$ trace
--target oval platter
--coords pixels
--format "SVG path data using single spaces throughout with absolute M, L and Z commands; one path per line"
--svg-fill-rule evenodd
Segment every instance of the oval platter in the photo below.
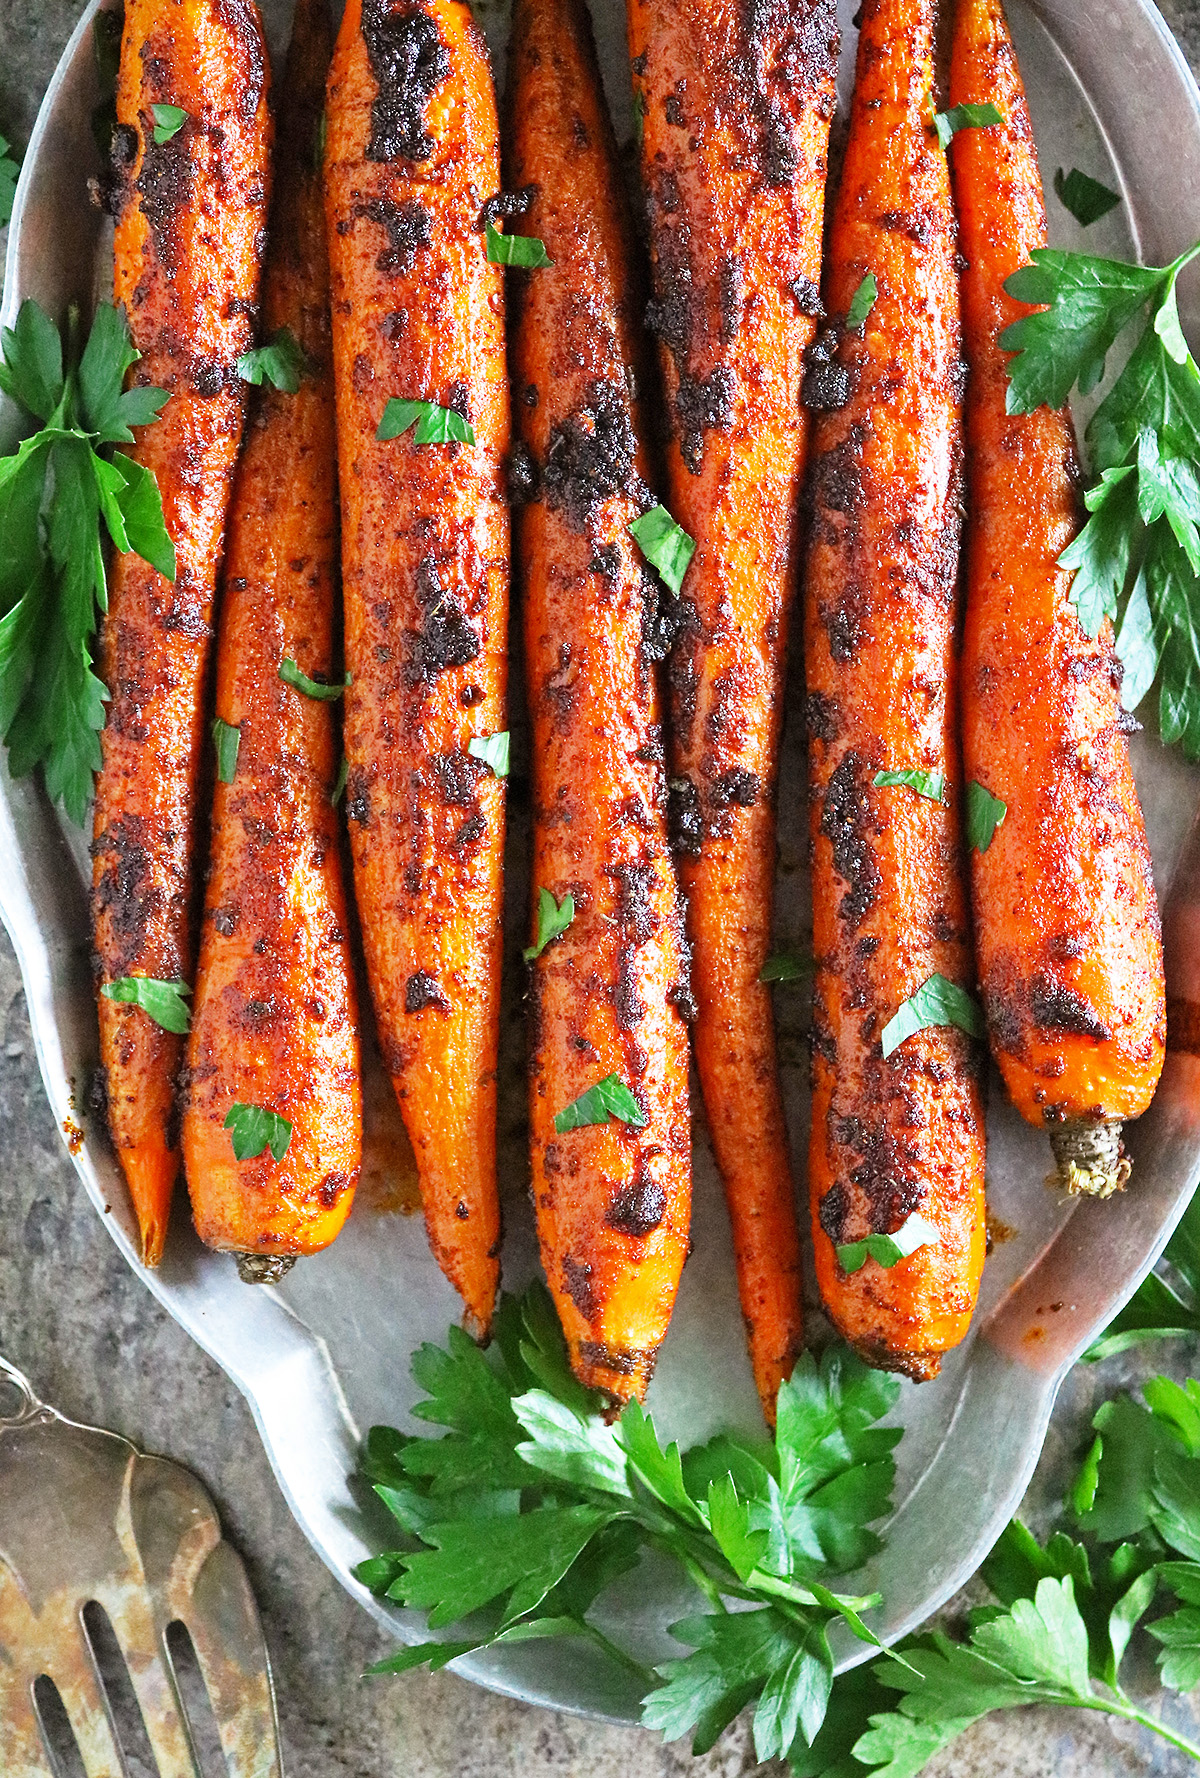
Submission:
M 246 1395 L 279 1483 L 298 1521 L 337 1579 L 402 1640 L 425 1634 L 419 1620 L 367 1595 L 349 1572 L 374 1546 L 348 1480 L 360 1432 L 380 1419 L 403 1426 L 414 1395 L 407 1358 L 422 1340 L 442 1340 L 458 1304 L 429 1254 L 413 1191 L 413 1168 L 379 1067 L 367 1076 L 368 1136 L 363 1188 L 343 1236 L 326 1254 L 303 1261 L 276 1289 L 242 1286 L 230 1259 L 201 1248 L 178 1201 L 166 1254 L 157 1273 L 139 1266 L 126 1190 L 102 1129 L 83 1110 L 98 1046 L 89 967 L 86 837 L 61 822 L 34 781 L 12 782 L 0 759 L 0 911 L 18 954 L 46 1091 L 92 1201 L 133 1270 Z M 1200 1058 L 1172 1049 L 1153 1109 L 1128 1132 L 1135 1173 L 1130 1191 L 1107 1203 L 1065 1204 L 1043 1186 L 1049 1147 L 1010 1111 L 994 1078 L 989 1116 L 988 1196 L 995 1241 L 972 1334 L 932 1384 L 902 1387 L 897 1498 L 884 1551 L 852 1584 L 884 1595 L 872 1625 L 887 1640 L 914 1627 L 958 1588 L 990 1548 L 1030 1479 L 1062 1375 L 1147 1273 L 1200 1177 Z M 1200 92 L 1150 0 L 1013 0 L 1011 10 L 1047 186 L 1056 166 L 1077 166 L 1122 192 L 1124 203 L 1086 233 L 1086 250 L 1165 264 L 1200 235 Z M 85 182 L 100 167 L 89 121 L 98 96 L 91 39 L 93 0 L 66 49 L 43 105 L 25 162 L 9 239 L 2 317 L 9 326 L 26 296 L 57 314 L 110 286 L 111 248 Z M 761 1426 L 744 1347 L 725 1212 L 702 1126 L 696 1128 L 694 1246 L 650 1398 L 660 1430 L 689 1444 L 722 1427 Z M 1169 996 L 1200 1002 L 1200 773 L 1144 733 L 1133 748 L 1167 926 Z M 500 1136 L 506 1220 L 505 1284 L 519 1288 L 536 1267 L 525 1148 L 519 948 L 527 919 L 527 741 L 515 709 Z M 623 1672 L 573 1643 L 536 1642 L 458 1661 L 455 1670 L 494 1691 L 623 1723 L 637 1720 L 637 1701 Z M 780 789 L 779 944 L 806 943 L 805 806 L 798 667 L 793 665 Z M 601 1622 L 643 1660 L 679 1655 L 665 1628 L 688 1607 L 669 1573 L 648 1564 L 604 1596 Z M 780 1043 L 794 1154 L 803 1156 L 807 1137 L 806 994 L 779 992 Z M 593 0 L 596 34 L 620 140 L 632 129 L 621 0 Z M 478 12 L 503 78 L 506 6 L 483 0 Z M 1084 234 L 1051 195 L 1051 243 L 1082 248 Z M 843 0 L 842 107 L 853 76 L 853 0 Z M 287 43 L 288 0 L 268 0 L 265 10 L 276 53 Z M 1200 317 L 1195 286 L 1180 290 L 1185 326 Z M 15 442 L 17 414 L 0 408 L 0 446 Z M 861 1643 L 840 1645 L 841 1666 L 865 1656 Z

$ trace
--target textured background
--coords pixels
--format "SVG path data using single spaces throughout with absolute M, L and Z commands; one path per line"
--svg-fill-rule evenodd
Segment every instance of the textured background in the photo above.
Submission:
M 289 1778 L 577 1778 L 732 1777 L 757 1770 L 749 1735 L 740 1723 L 701 1761 L 645 1732 L 608 1728 L 490 1696 L 447 1673 L 363 1681 L 362 1670 L 386 1651 L 386 1640 L 334 1582 L 290 1517 L 261 1450 L 248 1410 L 222 1372 L 196 1348 L 132 1276 L 91 1209 L 43 1098 L 16 962 L 0 933 L 0 1350 L 30 1375 L 40 1393 L 70 1416 L 115 1428 L 146 1450 L 168 1454 L 193 1468 L 216 1497 L 227 1531 L 246 1557 L 265 1622 L 274 1667 Z M 1175 1777 L 1196 1768 L 1151 1736 L 1080 1712 L 1037 1710 L 1000 1713 L 970 1731 L 928 1768 L 929 1778 L 1092 1778 Z M 82 7 L 81 0 L 0 0 L 0 131 L 22 148 L 56 61 Z M 1063 1393 L 1027 1510 L 1055 1497 L 1097 1402 L 1124 1377 L 1117 1364 L 1074 1373 Z M 1165 0 L 1162 11 L 1200 72 L 1200 0 Z M 1181 1729 L 1197 1736 L 1191 1701 L 1171 1702 Z

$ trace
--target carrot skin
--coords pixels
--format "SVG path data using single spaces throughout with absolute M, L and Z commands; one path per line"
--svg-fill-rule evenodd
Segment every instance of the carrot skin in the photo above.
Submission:
M 628 526 L 652 503 L 636 383 L 636 293 L 617 153 L 603 100 L 587 14 L 580 0 L 516 0 L 510 51 L 511 187 L 534 192 L 518 228 L 543 240 L 553 265 L 527 274 L 514 303 L 513 360 L 517 424 L 536 492 L 521 512 L 518 529 L 528 690 L 533 726 L 534 888 L 574 897 L 575 919 L 532 965 L 530 1105 L 533 1187 L 543 1261 L 578 1377 L 620 1401 L 644 1395 L 670 1316 L 688 1246 L 691 1183 L 687 1029 L 676 1003 L 687 995 L 686 945 L 668 837 L 653 592 Z M 554 1115 L 612 1073 L 633 1090 L 646 1121 L 641 1128 L 615 1121 L 559 1134 Z
M 93 935 L 98 986 L 132 975 L 191 981 L 194 960 L 193 885 L 196 803 L 213 601 L 244 410 L 244 386 L 233 367 L 253 341 L 269 179 L 270 128 L 266 47 L 253 1 L 127 0 L 118 83 L 111 204 L 116 216 L 114 301 L 125 308 L 139 359 L 131 380 L 166 388 L 171 395 L 157 422 L 142 430 L 129 454 L 156 475 L 178 563 L 174 586 L 132 553 L 114 558 L 99 669 L 110 693 L 94 816 Z M 175 1083 L 183 1040 L 159 1028 L 140 1008 L 99 997 L 100 1044 L 112 1138 L 130 1186 L 148 1266 L 160 1259 L 179 1162 L 175 1123 Z M 188 114 L 177 133 L 158 145 L 152 105 L 176 104 Z
M 808 417 L 800 402 L 804 353 L 814 337 L 820 271 L 826 155 L 837 59 L 836 8 L 826 0 L 810 0 L 766 17 L 745 0 L 628 0 L 629 41 L 642 113 L 642 169 L 649 217 L 655 296 L 647 317 L 660 342 L 672 434 L 666 455 L 668 506 L 697 547 L 682 589 L 685 624 L 670 665 L 676 834 L 694 960 L 695 1050 L 713 1146 L 724 1179 L 752 1366 L 767 1416 L 803 1342 L 800 1255 L 793 1179 L 779 1083 L 770 990 L 758 978 L 770 949 L 775 853 L 775 788 L 787 631 L 797 572 L 796 512 L 807 459 Z
M 987 851 L 970 853 L 979 973 L 993 1054 L 1020 1115 L 1049 1132 L 1059 1165 L 1055 1183 L 1106 1197 L 1130 1171 L 1119 1150 L 1120 1124 L 1146 1110 L 1161 1072 L 1165 1049 L 1165 994 L 1160 925 L 1148 847 L 1119 703 L 1120 673 L 1109 623 L 1088 639 L 1069 600 L 1071 576 L 1057 561 L 1079 529 L 1079 467 L 1070 412 L 1006 413 L 1007 359 L 998 335 L 1030 310 L 1004 292 L 1004 281 L 1048 241 L 1042 189 L 1024 91 L 1001 0 L 959 0 L 952 55 L 951 103 L 993 100 L 1005 124 L 957 134 L 952 153 L 966 267 L 962 279 L 965 342 L 970 373 L 966 402 L 970 484 L 967 603 L 962 686 L 964 771 L 1007 805 Z
M 217 668 L 216 713 L 240 732 L 233 782 L 215 784 L 211 852 L 188 1063 L 182 1151 L 197 1231 L 211 1247 L 286 1261 L 327 1246 L 346 1220 L 361 1164 L 361 1107 L 356 998 L 335 814 L 330 795 L 337 769 L 331 708 L 281 680 L 279 668 L 290 657 L 312 679 L 328 679 L 332 670 L 337 549 L 334 406 L 319 132 L 332 39 L 327 0 L 298 0 L 280 108 L 279 169 L 264 284 L 264 338 L 288 327 L 306 357 L 303 380 L 294 394 L 265 385 L 255 398 L 232 503 Z M 238 1102 L 273 1110 L 293 1126 L 287 1154 L 236 1161 L 225 1115 Z M 262 1276 L 258 1261 L 244 1275 Z
M 353 680 L 345 699 L 346 799 L 366 960 L 382 1049 L 415 1151 L 431 1247 L 480 1335 L 490 1327 L 499 1272 L 495 1134 L 504 784 L 467 751 L 470 740 L 504 730 L 509 543 L 503 467 L 509 439 L 502 271 L 487 262 L 480 210 L 500 186 L 498 121 L 486 45 L 463 0 L 349 0 L 336 47 L 327 92 L 326 192 L 342 508 L 346 659 Z M 388 442 L 375 436 L 390 397 L 454 406 L 471 420 L 476 444 L 417 445 L 413 430 Z
M 821 413 L 815 428 L 812 521 L 805 604 L 815 954 L 810 1192 L 817 1279 L 833 1323 L 871 1363 L 926 1379 L 967 1330 L 984 1258 L 984 1130 L 979 1058 L 965 1034 L 948 1025 L 922 1030 L 884 1057 L 880 1037 L 900 1005 L 936 971 L 967 988 L 972 977 L 961 844 L 955 657 L 956 594 L 961 477 L 959 325 L 955 234 L 947 164 L 932 125 L 934 0 L 864 0 L 849 141 L 831 235 L 825 301 L 831 316 L 843 317 L 868 270 L 877 281 L 878 295 L 861 331 L 841 331 L 837 357 L 845 405 Z M 938 1226 L 939 1239 L 888 1269 L 871 1259 L 849 1276 L 836 1258 L 838 1244 L 895 1231 L 914 1210 Z M 921 769 L 946 775 L 944 801 L 872 782 L 884 769 Z

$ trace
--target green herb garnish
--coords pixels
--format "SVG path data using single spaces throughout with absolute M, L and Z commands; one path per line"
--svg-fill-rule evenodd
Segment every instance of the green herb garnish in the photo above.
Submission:
M 941 1239 L 939 1228 L 916 1212 L 912 1212 L 893 1234 L 871 1235 L 858 1241 L 837 1245 L 836 1250 L 839 1263 L 846 1274 L 855 1274 L 871 1257 L 882 1267 L 891 1268 L 923 1246 L 939 1245 Z
M 678 596 L 685 575 L 696 548 L 695 542 L 674 520 L 665 507 L 657 505 L 627 526 L 646 558 L 657 571 L 670 590 Z
M 1200 1194 L 1193 1197 L 1164 1249 L 1159 1262 L 1101 1336 L 1084 1354 L 1084 1361 L 1094 1362 L 1148 1341 L 1179 1337 L 1200 1338 Z
M 11 144 L 0 134 L 0 226 L 6 225 L 11 219 L 16 188 L 20 170 L 19 164 L 7 153 Z
M 237 1102 L 231 1108 L 224 1122 L 223 1128 L 230 1130 L 235 1159 L 239 1162 L 257 1158 L 269 1149 L 276 1163 L 282 1162 L 289 1148 L 293 1127 L 291 1123 L 277 1114 L 259 1106 Z
M 874 306 L 878 295 L 878 286 L 873 273 L 868 270 L 855 292 L 848 309 L 845 322 L 846 328 L 851 331 L 863 325 Z
M 150 107 L 154 121 L 153 140 L 158 145 L 163 145 L 174 138 L 187 120 L 189 115 L 185 109 L 173 104 L 165 103 L 155 103 Z
M 468 743 L 468 755 L 485 763 L 497 778 L 505 779 L 509 776 L 510 753 L 510 731 L 501 731 L 489 735 L 472 737 Z
M 507 234 L 497 229 L 493 221 L 489 219 L 486 225 L 486 256 L 489 263 L 533 269 L 551 266 L 552 262 L 546 252 L 544 243 L 536 237 Z
M 212 724 L 212 733 L 216 755 L 218 780 L 225 785 L 233 784 L 241 740 L 240 726 L 231 725 L 219 717 L 215 717 Z
M 428 401 L 391 398 L 386 405 L 376 433 L 377 440 L 384 441 L 396 438 L 415 425 L 414 443 L 419 446 L 457 441 L 473 445 L 477 442 L 472 425 L 454 410 Z
M 1067 173 L 1059 166 L 1054 177 L 1054 190 L 1061 203 L 1082 226 L 1087 227 L 1107 214 L 1121 202 L 1120 195 L 1076 168 Z
M 1004 117 L 993 103 L 969 103 L 955 106 L 944 112 L 935 113 L 933 120 L 941 147 L 947 149 L 954 135 L 964 129 L 985 128 L 1004 123 Z
M 911 788 L 921 796 L 938 803 L 944 802 L 945 784 L 945 773 L 911 769 L 880 771 L 874 776 L 873 783 L 876 787 L 901 786 Z
M 550 942 L 568 929 L 574 919 L 576 910 L 573 896 L 568 892 L 559 904 L 550 890 L 543 887 L 539 891 L 537 909 L 537 927 L 535 944 L 523 951 L 523 958 L 528 964 L 540 956 Z
M 143 976 L 122 978 L 102 986 L 100 994 L 111 1001 L 139 1006 L 161 1028 L 179 1035 L 187 1034 L 190 1027 L 190 1014 L 183 997 L 190 997 L 192 990 L 184 980 L 165 981 Z
M 811 958 L 791 953 L 775 953 L 767 957 L 757 978 L 763 983 L 790 983 L 809 978 L 814 967 Z
M 81 824 L 101 758 L 98 732 L 104 725 L 105 688 L 92 669 L 92 643 L 97 613 L 107 608 L 108 589 L 102 542 L 105 530 L 118 550 L 137 553 L 168 580 L 175 580 L 175 557 L 154 475 L 111 445 L 134 442 L 133 427 L 151 424 L 168 397 L 165 391 L 144 386 L 123 390 L 124 373 L 137 359 L 123 315 L 108 305 L 99 305 L 85 349 L 78 355 L 79 311 L 68 313 L 66 362 L 59 330 L 35 302 L 25 301 L 12 330 L 4 330 L 0 388 L 43 426 L 0 462 L 0 731 L 8 746 L 10 772 L 18 778 L 43 765 L 48 794 Z
M 554 1117 L 554 1128 L 560 1135 L 581 1127 L 603 1124 L 611 1117 L 632 1126 L 643 1127 L 647 1121 L 640 1105 L 626 1084 L 613 1074 L 606 1077 L 574 1100 Z
M 351 682 L 349 674 L 341 684 L 329 684 L 313 680 L 301 671 L 295 661 L 289 657 L 284 659 L 278 671 L 279 678 L 305 695 L 318 701 L 333 702 L 342 696 Z
M 242 354 L 236 362 L 237 375 L 244 381 L 257 387 L 269 381 L 278 391 L 293 394 L 297 392 L 310 367 L 307 355 L 290 328 L 285 326 L 277 330 L 265 343 Z
M 907 1038 L 927 1028 L 952 1025 L 977 1038 L 985 1036 L 985 1026 L 982 1012 L 974 998 L 962 988 L 939 973 L 934 973 L 899 1008 L 882 1033 L 882 1049 L 884 1057 L 890 1056 Z
M 348 760 L 343 752 L 334 786 L 330 796 L 330 805 L 336 809 L 345 791 L 348 775 Z
M 993 796 L 975 779 L 968 783 L 966 795 L 966 834 L 968 847 L 974 848 L 985 854 L 991 844 L 996 828 L 1004 822 L 1007 812 L 1007 804 L 1002 800 Z

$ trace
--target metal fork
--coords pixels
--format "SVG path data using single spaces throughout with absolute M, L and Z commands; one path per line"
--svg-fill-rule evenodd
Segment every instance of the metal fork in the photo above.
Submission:
M 124 1660 L 160 1778 L 201 1778 L 202 1769 L 167 1641 L 168 1628 L 181 1622 L 190 1636 L 212 1707 L 230 1778 L 282 1778 L 275 1701 L 260 1620 L 243 1564 L 222 1534 L 214 1506 L 194 1475 L 169 1461 L 143 1455 L 118 1435 L 71 1422 L 37 1399 L 26 1377 L 0 1357 L 0 1772 L 7 1778 L 57 1778 L 57 1764 L 33 1688 L 45 1678 L 58 1690 L 87 1778 L 123 1778 L 130 1768 L 83 1613 L 93 1602 L 106 1612 Z M 10 1396 L 16 1409 L 2 1412 Z

